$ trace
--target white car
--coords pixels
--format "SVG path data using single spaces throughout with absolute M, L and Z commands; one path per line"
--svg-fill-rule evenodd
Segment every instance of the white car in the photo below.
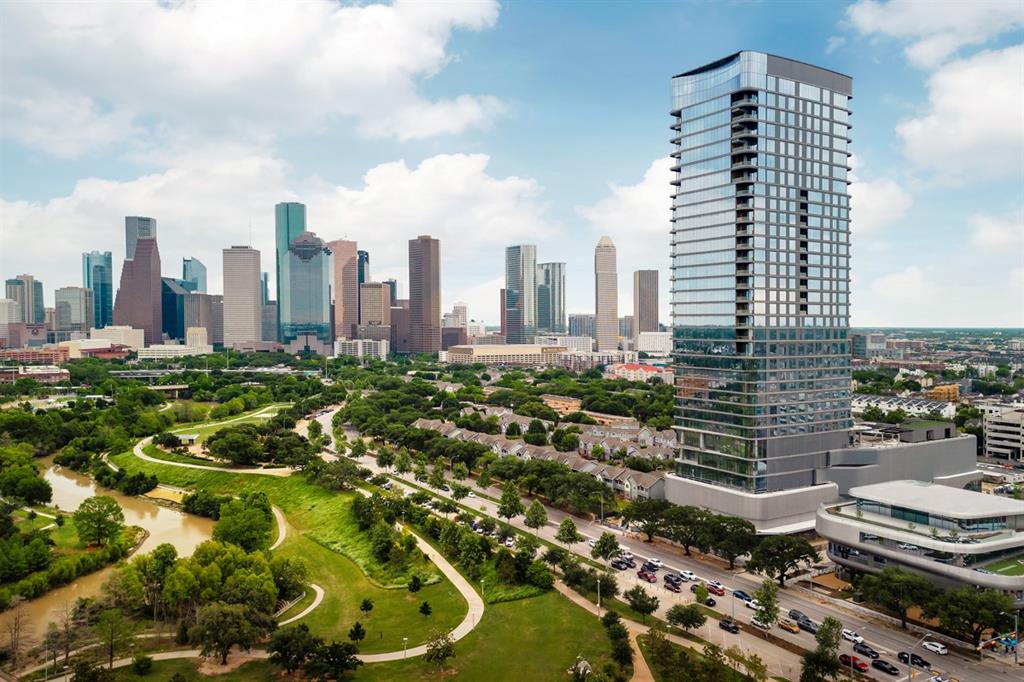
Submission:
M 948 650 L 946 646 L 938 642 L 932 641 L 924 641 L 921 646 L 927 650 L 928 650 L 939 655 L 948 655 Z
M 510 537 L 506 539 L 504 545 L 508 548 L 513 548 L 515 544 L 515 539 Z
M 473 491 L 469 491 L 468 496 L 470 498 L 475 498 L 476 496 L 474 492 Z
M 746 607 L 756 611 L 760 611 L 760 604 L 755 599 L 751 599 L 745 602 Z
M 719 581 L 715 580 L 716 581 L 709 581 L 708 584 L 709 586 L 717 588 L 725 589 L 723 584 Z
M 658 559 L 653 558 L 648 560 L 650 563 L 659 568 L 663 568 L 663 562 L 659 559 Z
M 751 618 L 751 625 L 758 628 L 766 631 L 771 629 L 771 624 L 761 620 L 760 621 L 761 615 L 757 614 Z
M 680 576 L 686 581 L 698 581 L 696 574 L 689 570 L 680 571 Z
M 621 558 L 631 561 L 635 558 L 634 557 L 633 553 L 629 552 L 625 552 L 620 555 Z
M 588 546 L 592 548 L 596 545 L 596 540 L 592 539 L 588 541 Z
M 907 543 L 899 543 L 898 546 L 899 549 L 910 551 L 917 551 L 921 548 L 913 544 Z
M 848 629 L 842 629 L 841 635 L 843 639 L 855 643 L 862 643 L 866 640 L 861 636 L 855 631 Z

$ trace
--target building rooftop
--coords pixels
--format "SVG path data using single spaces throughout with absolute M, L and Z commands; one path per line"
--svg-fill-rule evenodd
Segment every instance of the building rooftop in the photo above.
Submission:
M 903 507 L 937 516 L 961 519 L 1024 515 L 1024 502 L 1002 497 L 926 482 L 907 480 L 899 480 L 850 488 L 849 497 Z

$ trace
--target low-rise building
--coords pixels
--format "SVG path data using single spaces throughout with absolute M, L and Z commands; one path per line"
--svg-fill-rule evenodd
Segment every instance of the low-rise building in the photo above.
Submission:
M 350 356 L 360 358 L 370 358 L 383 360 L 387 358 L 389 351 L 389 341 L 385 339 L 357 339 L 351 340 L 339 339 L 335 341 L 334 348 L 335 356 Z
M 593 350 L 594 339 L 588 336 L 548 335 L 540 335 L 535 337 L 535 343 L 543 345 L 562 346 L 571 352 L 579 352 L 588 353 Z
M 954 419 L 956 412 L 956 405 L 952 403 L 918 398 L 903 398 L 895 396 L 864 394 L 857 393 L 852 396 L 851 405 L 852 413 L 861 414 L 869 407 L 876 407 L 884 411 L 902 410 L 909 416 L 924 416 L 935 413 L 946 419 Z
M 68 361 L 68 348 L 56 346 L 41 346 L 20 348 L 0 349 L 0 361 L 5 361 L 29 364 L 61 365 Z
M 89 333 L 90 339 L 103 339 L 108 341 L 112 344 L 127 346 L 133 350 L 137 350 L 145 347 L 144 330 L 122 325 L 112 325 L 100 329 L 92 328 Z
M 468 364 L 481 363 L 487 365 L 535 366 L 550 366 L 558 364 L 559 356 L 567 351 L 564 346 L 550 346 L 538 344 L 482 344 L 452 346 L 448 350 L 447 361 L 452 364 Z
M 582 372 L 599 367 L 620 363 L 636 363 L 639 355 L 634 351 L 609 350 L 585 353 L 575 352 L 564 352 L 559 358 L 559 364 L 569 370 L 578 372 Z
M 578 398 L 551 394 L 542 394 L 540 397 L 542 401 L 560 415 L 564 415 L 582 410 L 582 400 Z
M 959 384 L 946 384 L 933 387 L 926 392 L 926 398 L 930 400 L 950 402 L 958 402 L 960 397 Z
M 67 370 L 51 365 L 43 365 L 41 366 L 28 366 L 0 367 L 0 383 L 13 383 L 20 379 L 30 379 L 43 384 L 54 384 L 70 380 L 70 374 Z
M 605 373 L 607 378 L 625 379 L 630 381 L 649 382 L 653 379 L 659 379 L 662 383 L 669 384 L 673 383 L 673 372 L 669 369 L 646 364 L 632 363 L 622 363 L 606 366 Z
M 193 356 L 208 355 L 213 353 L 213 346 L 207 343 L 207 330 L 203 327 L 188 327 L 185 334 L 185 344 L 155 344 L 145 348 L 138 349 L 137 355 L 140 360 L 153 359 L 168 359 Z
M 1009 462 L 1021 462 L 1024 451 L 1024 409 L 1013 409 L 994 414 L 986 414 L 984 424 L 984 451 L 986 457 L 1005 460 Z
M 951 586 L 972 585 L 1011 593 L 1019 606 L 1024 605 L 1024 502 L 994 495 L 914 480 L 897 480 L 852 488 L 848 492 L 849 501 L 822 505 L 817 512 L 815 526 L 817 533 L 827 539 L 829 557 L 845 571 L 856 573 L 877 573 L 888 566 L 897 566 L 926 576 L 935 583 Z
M 639 353 L 643 353 L 652 357 L 666 357 L 671 355 L 673 347 L 672 332 L 665 332 L 645 331 L 640 332 L 636 340 L 635 350 Z

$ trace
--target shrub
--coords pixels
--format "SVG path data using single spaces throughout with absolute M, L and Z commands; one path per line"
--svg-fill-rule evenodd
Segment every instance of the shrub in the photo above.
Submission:
M 138 655 L 133 660 L 131 666 L 132 672 L 137 675 L 142 676 L 146 675 L 152 670 L 153 660 L 150 656 L 142 655 Z

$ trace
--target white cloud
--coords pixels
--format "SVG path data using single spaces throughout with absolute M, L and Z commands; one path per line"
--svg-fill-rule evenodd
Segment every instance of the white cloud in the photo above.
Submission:
M 177 159 L 178 164 L 165 171 L 122 182 L 92 178 L 78 182 L 70 194 L 41 203 L 0 200 L 0 272 L 20 272 L 27 269 L 43 281 L 49 298 L 55 287 L 80 284 L 80 252 L 96 249 L 113 251 L 117 271 L 124 257 L 123 224 L 124 215 L 148 215 L 156 218 L 164 275 L 179 276 L 182 256 L 196 256 L 210 267 L 210 291 L 221 291 L 221 248 L 249 242 L 262 252 L 262 267 L 274 277 L 273 202 L 294 200 L 306 202 L 309 228 L 325 240 L 348 237 L 371 252 L 371 273 L 378 278 L 396 276 L 406 292 L 408 238 L 427 233 L 441 240 L 443 289 L 467 299 L 479 283 L 491 281 L 502 269 L 503 247 L 513 239 L 541 240 L 557 232 L 548 219 L 538 183 L 529 178 L 491 176 L 486 155 L 438 155 L 410 168 L 403 160 L 381 164 L 367 171 L 360 186 L 347 187 L 316 178 L 295 178 L 286 162 L 259 152 L 234 149 L 229 155 L 210 150 Z M 496 287 L 488 311 L 497 313 Z
M 831 54 L 846 44 L 846 38 L 842 36 L 830 36 L 827 40 L 825 51 L 825 54 Z
M 1017 253 L 1024 260 L 1024 214 L 1018 213 L 1001 216 L 995 216 L 980 214 L 974 215 L 969 218 L 971 229 L 971 243 L 976 247 L 997 252 Z
M 464 94 L 449 98 L 428 99 L 418 92 L 420 82 L 440 72 L 455 58 L 446 47 L 453 30 L 484 30 L 497 22 L 498 4 L 492 0 L 428 3 L 399 0 L 391 5 L 348 6 L 326 0 L 296 3 L 186 0 L 172 3 L 0 3 L 0 59 L 4 63 L 3 118 L 0 123 L 7 134 L 60 155 L 73 155 L 133 136 L 140 128 L 183 144 L 230 137 L 250 143 L 317 128 L 338 117 L 353 117 L 365 134 L 408 139 L 451 133 L 486 124 L 502 107 L 493 97 Z
M 910 42 L 904 51 L 911 62 L 920 67 L 932 67 L 946 60 L 962 47 L 970 45 L 980 45 L 997 36 L 1020 29 L 1024 24 L 1024 4 L 1015 0 L 971 0 L 967 2 L 946 2 L 938 3 L 933 0 L 892 0 L 883 3 L 876 0 L 861 0 L 848 7 L 847 18 L 861 34 L 879 34 Z
M 1024 44 L 997 51 L 986 51 L 965 59 L 952 62 L 942 67 L 929 78 L 927 113 L 900 123 L 896 130 L 903 141 L 906 154 L 915 164 L 932 169 L 942 178 L 953 180 L 969 177 L 996 177 L 1024 171 L 1024 132 L 1019 113 L 1024 91 L 1021 75 L 1024 71 Z
M 857 155 L 849 156 L 851 186 L 850 187 L 852 224 L 853 230 L 860 236 L 876 232 L 880 227 L 899 220 L 906 215 L 913 203 L 913 198 L 897 181 L 887 178 L 880 178 L 868 181 L 860 179 L 858 171 L 863 170 L 863 163 Z

